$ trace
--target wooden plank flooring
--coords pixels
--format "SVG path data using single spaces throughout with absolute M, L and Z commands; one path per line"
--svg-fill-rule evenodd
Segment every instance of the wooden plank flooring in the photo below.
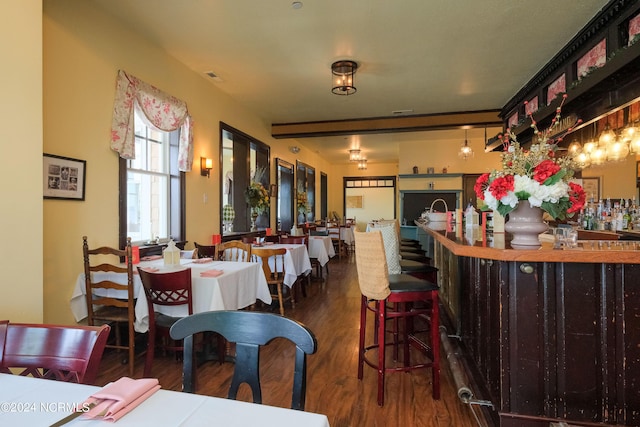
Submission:
M 441 355 L 441 399 L 436 401 L 431 398 L 431 373 L 428 368 L 410 373 L 395 373 L 387 376 L 385 406 L 379 408 L 376 402 L 377 375 L 375 370 L 365 365 L 363 381 L 357 380 L 357 355 L 359 320 L 359 292 L 354 259 L 336 259 L 329 263 L 330 273 L 324 283 L 314 280 L 307 292 L 307 297 L 297 302 L 295 309 L 287 308 L 286 315 L 304 323 L 315 333 L 318 343 L 318 352 L 308 357 L 307 396 L 306 411 L 327 414 L 331 427 L 347 427 L 364 426 L 379 427 L 402 426 L 438 427 L 447 426 L 473 427 L 478 425 L 471 409 L 458 399 L 445 356 Z M 293 347 L 285 340 L 277 340 L 264 349 L 261 355 L 261 369 L 264 404 L 290 408 L 293 370 Z M 198 368 L 198 393 L 225 398 L 231 379 L 233 365 L 228 363 L 207 362 Z M 171 354 L 164 356 L 160 351 L 154 363 L 153 376 L 159 378 L 162 388 L 177 391 L 181 390 L 181 363 Z M 103 359 L 96 384 L 101 386 L 127 374 L 127 367 L 121 363 L 122 354 L 108 349 Z M 142 377 L 144 355 L 136 359 L 136 378 Z M 238 399 L 252 401 L 247 386 L 242 385 Z M 146 343 L 144 335 L 140 343 Z

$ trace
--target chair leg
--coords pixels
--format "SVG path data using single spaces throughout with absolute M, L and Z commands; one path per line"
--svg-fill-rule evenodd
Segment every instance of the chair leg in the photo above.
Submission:
M 135 334 L 133 322 L 128 322 L 129 336 L 129 344 L 128 342 L 129 348 L 129 373 L 130 377 L 134 377 L 135 359 Z
M 151 378 L 152 365 L 154 357 L 155 347 L 155 337 L 156 339 L 155 331 L 155 327 L 151 325 L 149 327 L 148 336 L 147 351 L 144 368 L 143 377 L 147 378 Z
M 378 405 L 382 407 L 384 404 L 384 396 L 385 370 L 385 334 L 386 312 L 386 305 L 384 301 L 379 303 L 377 316 L 378 318 L 378 326 L 376 331 L 378 338 L 378 364 L 377 368 L 378 372 L 378 384 L 377 401 Z
M 361 297 L 360 330 L 359 340 L 358 365 L 358 379 L 362 380 L 363 376 L 364 359 L 365 347 L 366 328 L 367 308 L 367 299 L 363 294 Z
M 277 290 L 279 302 L 280 309 L 280 313 L 283 317 L 284 315 L 283 294 L 282 288 L 282 284 L 280 281 L 277 285 Z M 291 294 L 292 300 L 293 302 L 293 294 Z M 292 290 L 293 289 L 289 290 L 292 291 Z

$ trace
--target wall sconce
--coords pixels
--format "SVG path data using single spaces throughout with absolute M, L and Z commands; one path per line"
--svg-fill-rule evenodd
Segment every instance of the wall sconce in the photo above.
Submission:
M 210 171 L 212 168 L 212 159 L 201 157 L 201 176 L 206 176 L 208 179 L 210 176 Z

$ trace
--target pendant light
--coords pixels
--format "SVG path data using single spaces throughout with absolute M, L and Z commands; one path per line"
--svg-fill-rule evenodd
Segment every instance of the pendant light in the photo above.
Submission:
M 460 150 L 458 154 L 461 159 L 466 160 L 470 157 L 474 157 L 474 153 L 472 149 L 468 144 L 467 135 L 467 129 L 465 129 L 465 138 L 464 142 L 460 148 Z

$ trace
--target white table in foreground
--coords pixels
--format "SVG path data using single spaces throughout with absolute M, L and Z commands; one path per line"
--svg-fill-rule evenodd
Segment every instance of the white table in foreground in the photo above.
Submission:
M 191 268 L 192 274 L 193 306 L 194 313 L 217 310 L 235 310 L 243 308 L 255 303 L 257 298 L 269 305 L 272 300 L 265 276 L 259 264 L 253 263 L 222 261 L 217 261 L 200 264 L 190 259 L 181 259 L 181 266 L 164 266 L 163 260 L 149 261 L 144 261 L 134 267 L 134 295 L 137 299 L 135 309 L 135 331 L 145 333 L 148 329 L 148 307 L 142 284 L 137 272 L 136 266 L 158 268 L 160 272 L 174 271 L 181 268 Z M 80 273 L 77 279 L 70 303 L 71 309 L 77 322 L 88 316 L 85 298 L 85 290 L 84 273 Z M 158 311 L 171 316 L 182 317 L 188 314 L 186 306 L 164 307 L 158 307 Z M 120 283 L 126 284 L 126 274 L 116 273 L 93 273 L 100 275 L 103 280 L 107 277 Z M 223 270 L 224 274 L 217 277 L 201 277 L 199 273 L 212 269 Z M 120 298 L 127 298 L 126 292 L 120 291 L 111 291 L 111 295 Z
M 200 395 L 164 390 L 160 390 L 115 423 L 104 421 L 76 419 L 64 426 L 74 427 L 115 426 L 119 427 L 172 426 L 223 426 L 227 427 L 240 426 L 281 427 L 329 427 L 329 422 L 325 415 Z M 81 403 L 94 392 L 100 389 L 99 387 L 4 374 L 0 374 L 0 426 L 48 426 L 68 415 L 72 406 Z

